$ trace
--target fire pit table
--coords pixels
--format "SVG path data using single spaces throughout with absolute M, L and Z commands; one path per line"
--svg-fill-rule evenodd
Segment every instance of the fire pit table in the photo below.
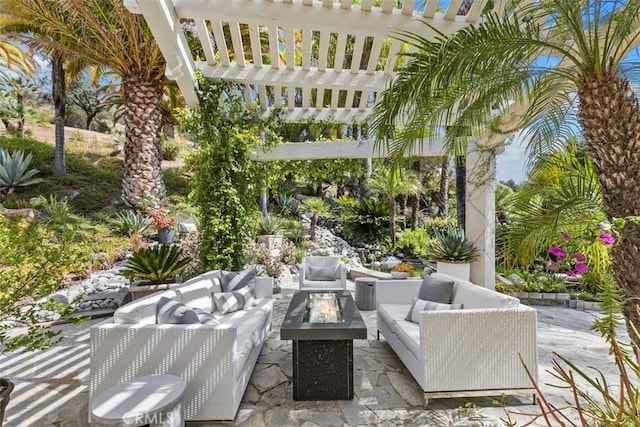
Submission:
M 353 339 L 367 339 L 367 329 L 349 291 L 329 292 L 314 292 L 302 291 L 293 295 L 280 331 L 281 340 L 293 340 L 293 400 L 345 400 L 354 398 L 353 377 Z

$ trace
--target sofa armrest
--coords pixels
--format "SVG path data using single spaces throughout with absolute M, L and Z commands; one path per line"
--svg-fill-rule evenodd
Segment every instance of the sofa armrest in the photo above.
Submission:
M 348 271 L 348 266 L 344 264 L 340 263 L 340 279 L 342 287 L 346 290 L 347 277 Z
M 425 381 L 430 391 L 468 390 L 481 389 L 512 389 L 533 387 L 518 356 L 519 353 L 537 381 L 537 339 L 536 334 L 537 310 L 521 305 L 515 308 L 468 309 L 444 311 L 425 311 L 420 314 L 420 334 L 422 358 L 426 375 Z
M 401 304 L 408 304 L 412 303 L 412 298 L 418 295 L 418 292 L 422 283 L 422 279 L 407 279 L 403 280 L 376 280 L 376 306 L 384 303 Z
M 208 409 L 202 406 L 210 400 L 210 393 L 220 389 L 220 395 L 228 397 L 228 401 L 217 402 L 221 405 L 232 405 L 232 392 L 235 382 L 235 344 L 237 332 L 236 328 L 211 325 L 137 324 L 124 324 L 104 323 L 92 327 L 90 331 L 90 400 L 113 385 L 141 376 L 155 374 L 171 374 L 181 378 L 188 384 L 184 396 L 185 412 L 192 419 Z
M 305 279 L 306 263 L 303 262 L 303 263 L 298 264 L 299 276 L 299 289 L 302 289 L 304 284 Z

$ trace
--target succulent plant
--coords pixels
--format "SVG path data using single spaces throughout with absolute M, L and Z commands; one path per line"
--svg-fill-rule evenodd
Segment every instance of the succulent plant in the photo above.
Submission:
M 40 172 L 36 169 L 28 169 L 32 159 L 32 153 L 25 154 L 21 149 L 10 153 L 6 150 L 0 148 L 0 191 L 5 191 L 10 194 L 17 188 L 32 185 L 40 182 L 43 180 L 34 176 Z
M 469 240 L 466 239 L 464 231 L 460 228 L 449 225 L 445 231 L 434 230 L 435 239 L 429 243 L 429 251 L 430 257 L 438 261 L 453 262 L 470 262 L 475 260 L 478 256 L 478 251 Z
M 128 210 L 118 213 L 115 223 L 115 227 L 118 233 L 123 235 L 134 234 L 142 235 L 149 227 L 150 225 L 149 219 L 139 212 L 135 212 L 130 210 Z
M 278 216 L 269 214 L 261 218 L 258 224 L 258 235 L 274 235 L 279 234 L 283 231 L 284 227 L 284 222 L 282 218 Z
M 122 275 L 131 279 L 136 278 L 150 281 L 152 284 L 168 282 L 174 278 L 189 263 L 189 259 L 183 256 L 180 247 L 161 244 L 139 250 L 133 253 L 127 262 L 126 269 L 122 271 Z

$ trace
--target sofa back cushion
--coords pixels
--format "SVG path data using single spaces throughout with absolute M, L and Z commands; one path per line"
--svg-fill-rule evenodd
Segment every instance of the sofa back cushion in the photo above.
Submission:
M 454 281 L 450 279 L 447 279 L 430 275 L 425 275 L 418 293 L 418 299 L 431 301 L 436 303 L 449 304 L 452 300 Z
M 244 287 L 249 287 L 253 291 L 255 288 L 256 268 L 254 267 L 239 272 L 227 271 L 223 271 L 221 279 L 223 292 L 229 292 L 238 290 Z
M 436 273 L 432 276 L 450 279 L 454 279 L 453 296 L 451 302 L 453 304 L 464 304 L 464 309 L 489 308 L 509 308 L 518 307 L 520 303 L 519 299 L 479 286 L 467 281 Z
M 150 295 L 149 295 L 122 306 L 115 311 L 113 317 L 114 323 L 131 324 L 135 323 L 146 324 L 156 324 L 156 306 L 161 297 L 165 297 L 177 300 L 177 293 L 173 290 L 168 290 Z
M 212 294 L 221 292 L 221 274 L 219 270 L 205 273 L 191 279 L 174 289 L 180 302 L 194 308 L 198 308 L 211 313 L 215 308 L 212 304 Z

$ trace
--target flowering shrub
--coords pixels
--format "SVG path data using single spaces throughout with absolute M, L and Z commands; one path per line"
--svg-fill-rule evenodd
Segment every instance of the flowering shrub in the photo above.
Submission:
M 165 208 L 162 207 L 155 210 L 150 213 L 152 223 L 157 229 L 174 227 L 177 223 L 176 218 L 168 213 Z
M 398 272 L 402 272 L 411 273 L 413 269 L 413 266 L 409 263 L 400 263 L 395 265 L 392 269 L 392 271 Z
M 569 252 L 564 247 L 557 245 L 551 245 L 548 250 L 551 257 L 546 266 L 548 270 L 556 272 L 563 272 L 569 277 L 575 277 L 579 274 L 584 274 L 590 270 L 586 263 L 586 258 L 584 254 L 580 252 L 576 252 L 570 257 L 568 257 Z M 612 246 L 616 240 L 612 233 L 607 232 L 599 234 L 598 241 L 604 246 Z M 572 238 L 568 233 L 562 233 L 561 238 L 566 242 Z

